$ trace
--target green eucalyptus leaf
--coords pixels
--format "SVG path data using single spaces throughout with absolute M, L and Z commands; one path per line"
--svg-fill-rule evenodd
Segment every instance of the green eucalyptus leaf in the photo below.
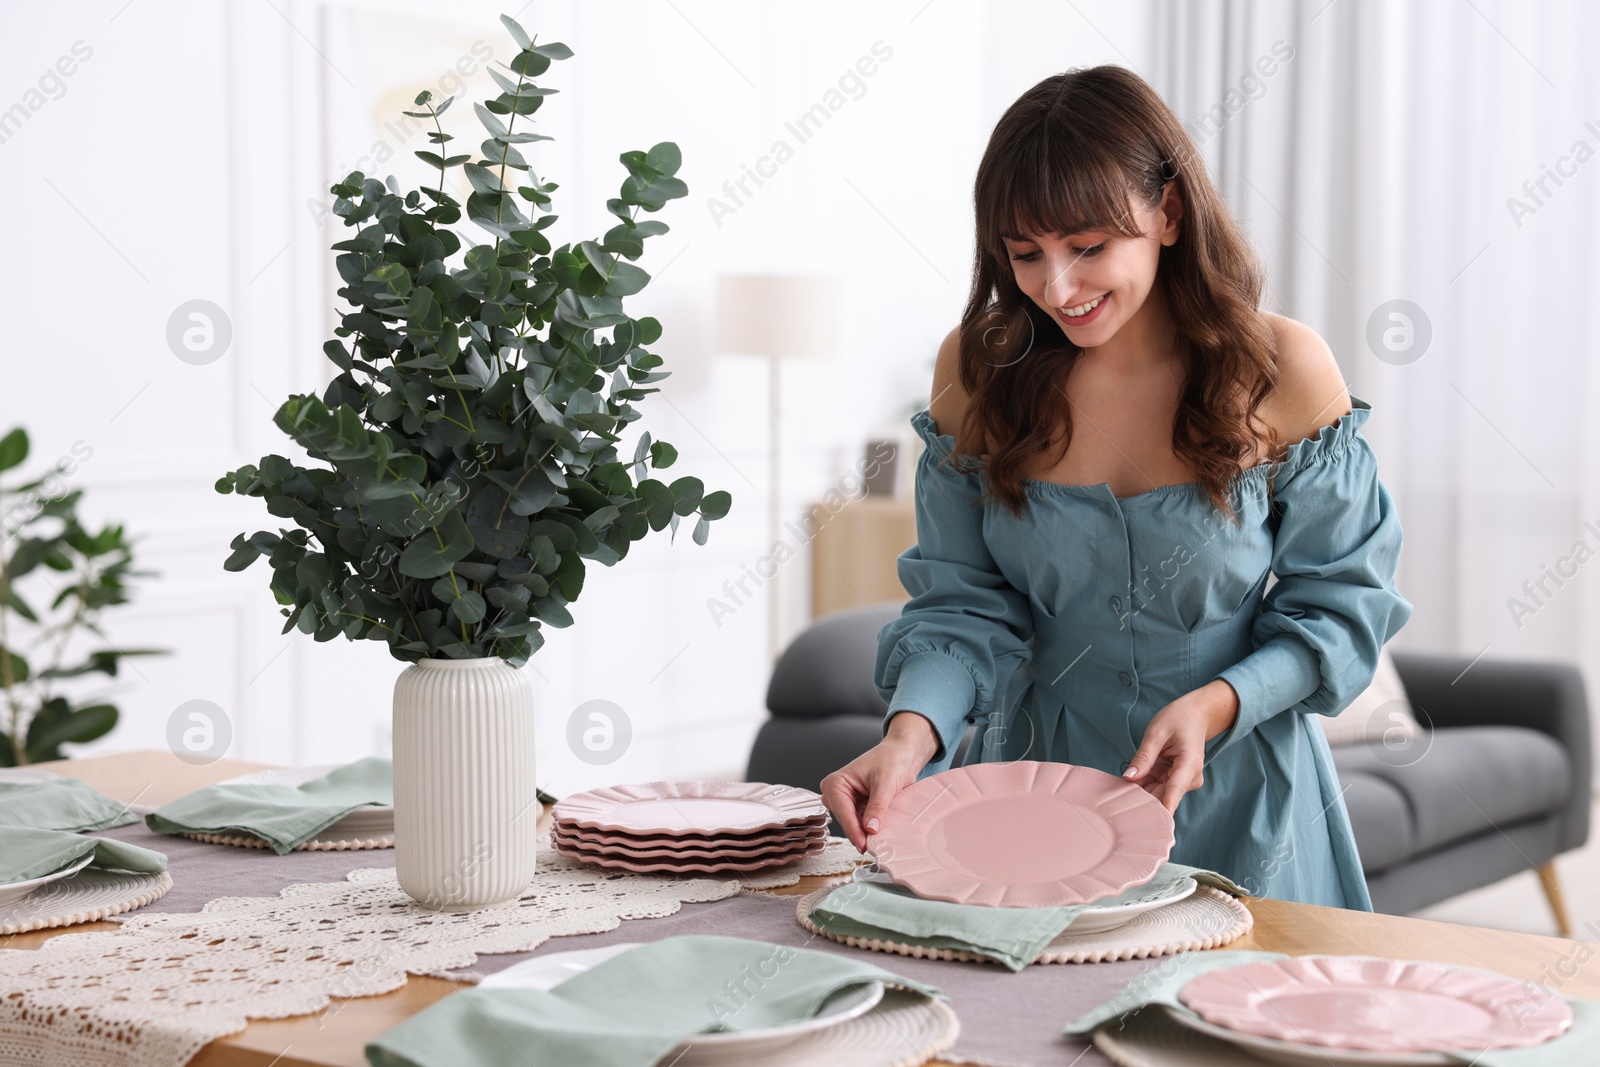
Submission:
M 519 473 L 495 471 L 487 472 L 486 476 L 509 495 L 509 507 L 514 514 L 525 516 L 536 514 L 550 505 L 557 492 L 557 488 L 550 480 L 547 474 L 539 468 L 529 468 Z
M 510 78 L 491 66 L 488 70 L 491 77 L 503 91 L 513 94 L 518 94 L 520 86 L 517 80 Z M 524 86 L 529 83 L 520 83 Z
M 486 613 L 486 604 L 482 595 L 472 590 L 463 590 L 460 595 L 450 606 L 450 615 L 463 623 L 474 624 L 482 620 Z
M 554 597 L 544 597 L 534 603 L 535 613 L 542 622 L 560 628 L 570 627 L 574 620 L 565 605 Z
M 475 104 L 474 109 L 481 123 L 492 136 L 499 137 L 507 136 L 508 130 L 498 117 L 481 104 Z
M 467 557 L 474 548 L 473 537 L 461 514 L 456 511 L 447 511 L 436 525 L 413 539 L 400 554 L 398 564 L 401 573 L 415 578 L 435 578 L 448 572 L 452 563 Z
M 230 571 L 242 571 L 260 557 L 261 553 L 253 544 L 246 540 L 244 535 L 240 534 L 234 538 L 232 545 L 233 553 L 224 561 L 224 569 Z
M 532 40 L 519 23 L 511 16 L 502 14 L 499 19 L 511 34 L 519 49 L 527 49 L 532 47 Z
M 537 77 L 546 72 L 550 65 L 551 57 L 532 49 L 525 49 L 514 55 L 508 65 L 513 72 L 526 77 Z
M 655 479 L 645 479 L 638 484 L 639 497 L 645 506 L 645 512 L 651 529 L 658 531 L 665 528 L 675 512 L 675 501 L 672 492 L 667 485 Z
M 674 511 L 679 515 L 687 515 L 697 511 L 705 490 L 702 481 L 692 476 L 686 476 L 673 481 L 669 487 L 674 501 Z
M 509 557 L 519 554 L 527 541 L 529 524 L 528 519 L 512 510 L 507 492 L 498 485 L 491 484 L 480 489 L 467 508 L 466 519 L 477 549 L 487 555 L 495 557 Z

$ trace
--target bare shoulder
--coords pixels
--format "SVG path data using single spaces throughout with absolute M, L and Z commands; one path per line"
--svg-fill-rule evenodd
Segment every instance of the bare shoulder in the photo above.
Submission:
M 955 435 L 964 416 L 970 398 L 961 383 L 959 368 L 960 358 L 959 344 L 960 332 L 958 327 L 949 332 L 941 344 L 937 354 L 930 402 L 928 408 L 940 434 Z
M 1314 329 L 1292 319 L 1263 311 L 1263 315 L 1273 328 L 1277 343 L 1278 383 L 1261 407 L 1261 413 L 1286 445 L 1314 436 L 1321 428 L 1333 425 L 1351 409 L 1351 400 L 1340 369 L 1328 344 Z

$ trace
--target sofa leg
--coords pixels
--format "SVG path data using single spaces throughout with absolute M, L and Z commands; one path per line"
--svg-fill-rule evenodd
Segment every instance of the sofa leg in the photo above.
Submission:
M 1571 937 L 1571 927 L 1553 860 L 1540 865 L 1537 869 L 1539 879 L 1557 924 L 1560 935 L 1564 937 Z

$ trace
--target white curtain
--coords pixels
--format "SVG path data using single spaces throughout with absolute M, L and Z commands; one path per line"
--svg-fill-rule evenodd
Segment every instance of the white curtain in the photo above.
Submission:
M 1394 647 L 1579 663 L 1594 701 L 1600 694 L 1600 372 L 1595 369 L 1600 281 L 1600 69 L 1591 52 L 1600 35 L 1600 6 L 1576 2 L 1523 4 L 1485 0 L 1251 2 L 1247 0 L 1155 0 L 1150 80 L 1192 132 L 1214 180 L 1249 231 L 1271 274 L 1267 307 L 1316 327 L 1336 353 L 1351 391 L 1375 406 L 1365 430 L 1401 512 L 1406 537 L 1398 584 L 1417 609 Z

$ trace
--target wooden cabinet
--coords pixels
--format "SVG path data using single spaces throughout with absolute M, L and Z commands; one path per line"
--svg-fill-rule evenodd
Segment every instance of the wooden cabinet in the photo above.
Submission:
M 911 497 L 869 494 L 846 502 L 833 513 L 820 503 L 813 507 L 814 521 L 820 524 L 812 541 L 812 617 L 875 602 L 905 600 L 909 595 L 898 580 L 896 564 L 898 555 L 917 541 L 914 503 Z

